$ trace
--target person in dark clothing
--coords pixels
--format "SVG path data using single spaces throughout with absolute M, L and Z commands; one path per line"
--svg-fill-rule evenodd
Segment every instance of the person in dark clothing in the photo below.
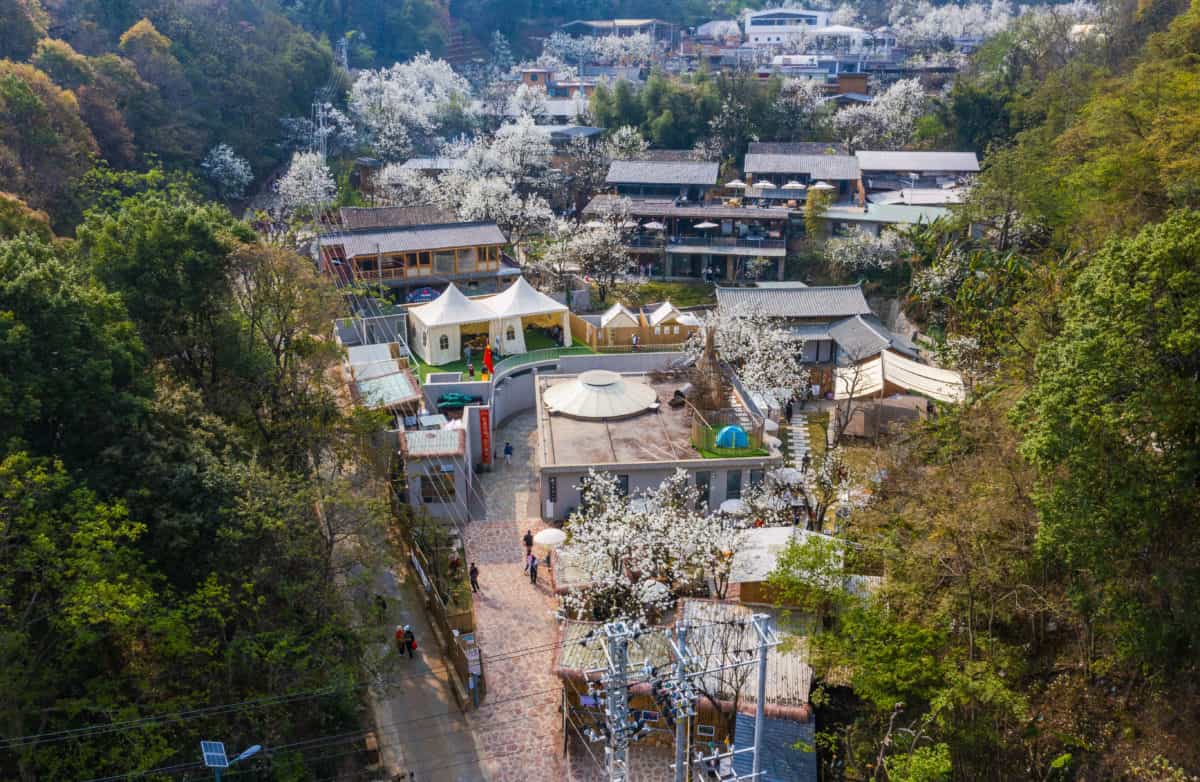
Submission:
M 529 566 L 530 582 L 535 585 L 537 584 L 538 560 L 537 558 L 530 555 Z
M 472 591 L 478 593 L 480 589 L 478 582 L 478 578 L 479 570 L 476 563 L 472 562 L 469 567 L 469 578 Z
M 503 450 L 504 459 L 507 465 L 511 465 L 514 451 L 512 444 L 506 441 Z
M 413 659 L 413 651 L 416 646 L 415 637 L 410 625 L 397 626 L 395 635 L 401 654 L 407 651 L 409 659 Z
M 788 422 L 792 421 L 794 409 L 793 406 L 793 402 L 789 399 L 785 407 L 785 420 Z
M 534 544 L 534 538 L 531 530 L 528 530 L 523 537 L 523 541 L 527 551 L 527 557 L 532 554 L 532 548 Z
M 375 596 L 375 608 L 377 621 L 382 622 L 386 617 L 388 605 L 387 600 L 383 595 L 377 593 Z
M 811 463 L 811 455 L 807 451 L 802 458 L 801 465 L 802 474 L 807 474 Z
M 469 379 L 473 379 L 475 375 L 474 367 L 472 363 L 468 363 L 467 366 L 468 375 Z

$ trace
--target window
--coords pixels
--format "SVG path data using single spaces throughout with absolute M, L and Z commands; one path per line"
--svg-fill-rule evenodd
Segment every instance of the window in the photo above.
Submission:
M 618 489 L 622 496 L 629 496 L 629 475 L 617 475 Z
M 676 335 L 680 334 L 680 326 L 676 325 L 672 327 L 672 333 Z
M 655 325 L 653 334 L 657 336 L 661 335 L 661 327 Z
M 659 721 L 660 717 L 660 713 L 656 711 L 644 710 L 641 713 L 643 720 L 648 723 L 654 723 Z
M 473 247 L 469 248 L 464 248 L 457 251 L 457 271 L 460 273 L 476 271 L 477 267 L 477 262 L 478 254 L 476 248 Z
M 698 724 L 696 727 L 696 732 L 697 736 L 706 737 L 710 738 L 715 736 L 715 727 L 710 725 L 702 725 Z
M 557 480 L 556 476 L 550 476 L 548 479 L 548 498 L 552 503 L 557 501 Z
M 535 82 L 539 81 L 539 74 L 535 73 L 531 73 L 533 74 L 530 74 L 530 81 Z
M 426 332 L 422 332 L 422 344 L 427 347 L 428 345 L 428 333 Z
M 763 483 L 765 475 L 765 471 L 762 469 L 751 469 L 749 475 L 749 483 L 751 487 L 757 487 Z
M 453 502 L 455 495 L 455 477 L 452 467 L 440 466 L 436 471 L 421 475 L 421 498 L 423 503 L 436 503 Z
M 513 341 L 516 339 L 515 328 L 511 325 L 506 328 L 505 340 L 509 341 Z
M 726 476 L 726 499 L 738 499 L 741 497 L 742 485 L 742 472 L 739 470 L 729 470 Z
M 446 274 L 453 274 L 455 269 L 455 254 L 454 250 L 447 250 L 445 251 L 438 251 L 433 253 L 433 269 L 434 273 L 439 275 Z
M 448 335 L 441 335 L 439 338 L 439 349 L 444 350 L 449 350 L 450 346 L 450 343 Z
M 699 497 L 700 503 L 704 506 L 708 506 L 710 495 L 711 473 L 708 471 L 697 471 L 695 474 L 695 482 Z

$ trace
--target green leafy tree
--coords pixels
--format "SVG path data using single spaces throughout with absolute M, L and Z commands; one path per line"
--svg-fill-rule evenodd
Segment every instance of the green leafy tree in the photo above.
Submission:
M 1188 607 L 1200 599 L 1200 577 L 1194 531 L 1200 477 L 1194 433 L 1200 424 L 1200 388 L 1195 381 L 1200 365 L 1200 276 L 1194 260 L 1200 255 L 1200 215 L 1180 211 L 1132 238 L 1109 242 L 1081 272 L 1065 302 L 1062 333 L 1038 357 L 1038 379 L 1023 410 L 1029 417 L 1024 451 L 1044 470 L 1038 501 L 1043 517 L 1038 539 L 1045 552 L 1066 566 L 1081 609 L 1115 628 L 1124 651 L 1140 660 L 1169 666 L 1177 663 L 1200 638 L 1200 621 Z

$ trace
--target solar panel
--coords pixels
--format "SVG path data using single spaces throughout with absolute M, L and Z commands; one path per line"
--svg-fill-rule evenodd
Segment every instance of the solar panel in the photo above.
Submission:
M 227 768 L 229 764 L 223 742 L 209 741 L 203 741 L 200 743 L 205 766 L 211 768 Z

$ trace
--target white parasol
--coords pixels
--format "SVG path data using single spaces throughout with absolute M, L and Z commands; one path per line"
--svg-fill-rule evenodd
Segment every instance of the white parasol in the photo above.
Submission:
M 747 187 L 746 183 L 738 179 L 734 179 L 726 183 L 724 187 L 738 189 L 743 189 Z
M 708 221 L 704 221 L 693 226 L 697 229 L 705 230 L 719 227 L 718 224 Z
M 775 189 L 778 187 L 770 181 L 763 181 L 755 184 L 755 188 L 756 187 L 761 190 L 770 190 Z
M 534 543 L 549 548 L 555 548 L 561 545 L 566 539 L 567 535 L 563 530 L 555 528 L 548 528 L 540 531 L 534 535 Z
M 663 223 L 656 221 L 651 221 L 644 224 L 643 227 L 644 229 L 654 231 L 661 231 L 665 229 L 665 225 Z
M 836 190 L 836 187 L 824 181 L 820 181 L 813 185 L 811 189 L 815 190 L 824 191 Z
M 804 184 L 794 180 L 791 180 L 783 185 L 783 189 L 788 189 L 790 190 L 795 189 L 802 190 L 807 188 Z

